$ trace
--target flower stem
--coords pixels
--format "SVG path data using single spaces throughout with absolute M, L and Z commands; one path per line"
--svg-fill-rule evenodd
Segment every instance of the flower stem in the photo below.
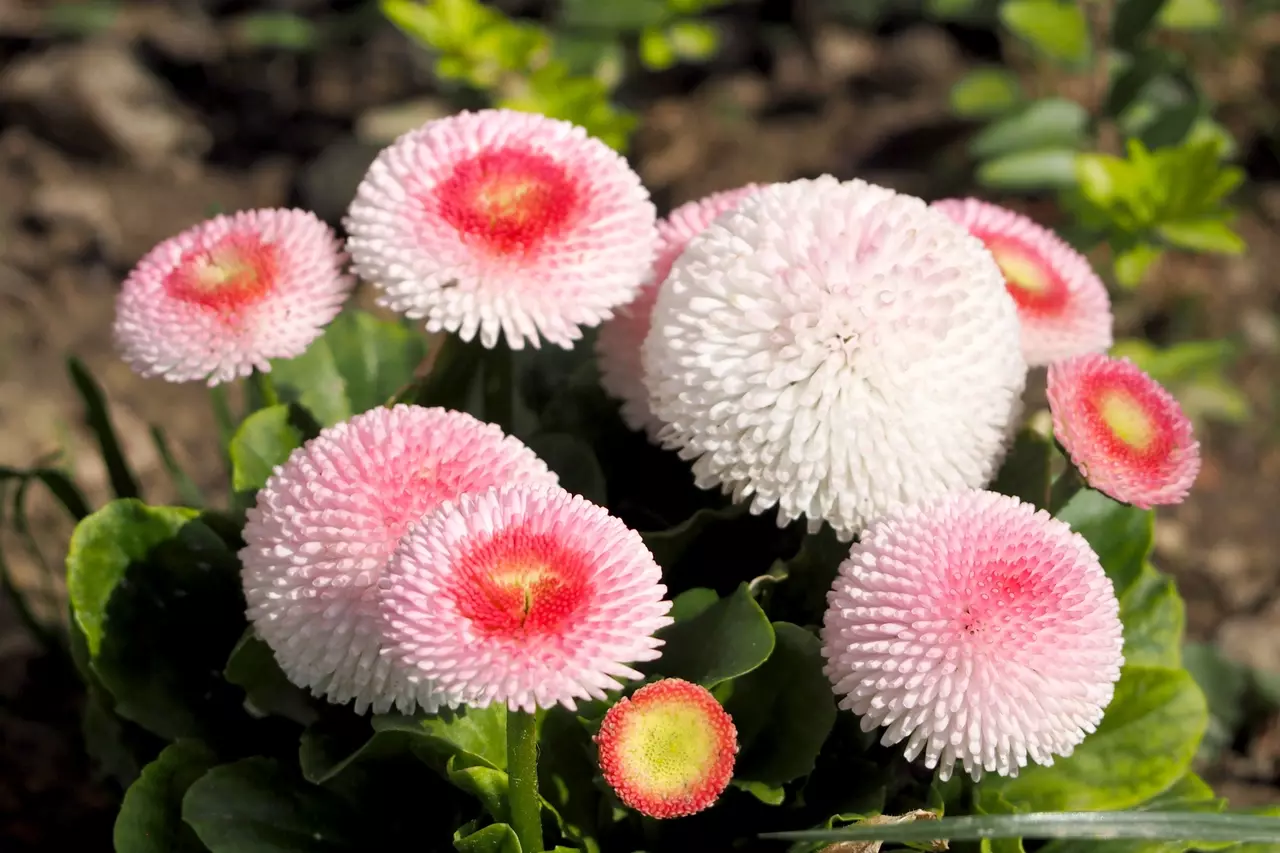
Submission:
M 537 785 L 537 747 L 535 729 L 535 718 L 533 714 L 509 709 L 507 713 L 507 768 L 509 779 L 509 804 L 512 826 L 520 842 L 522 853 L 540 853 L 544 850 L 541 827 L 540 803 Z
M 1080 491 L 1086 486 L 1085 481 L 1081 478 L 1075 465 L 1068 461 L 1066 467 L 1053 483 L 1050 492 L 1048 509 L 1051 514 L 1055 515 Z
M 484 419 L 499 426 L 507 433 L 513 432 L 513 376 L 512 353 L 501 340 L 494 348 L 486 352 L 483 370 L 483 391 Z
M 259 395 L 264 408 L 268 408 L 279 404 L 280 402 L 278 395 L 273 382 L 269 374 L 261 371 L 255 370 L 252 375 L 252 380 Z

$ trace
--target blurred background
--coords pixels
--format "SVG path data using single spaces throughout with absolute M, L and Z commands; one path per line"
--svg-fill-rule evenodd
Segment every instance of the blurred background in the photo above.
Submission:
M 211 492 L 223 485 L 206 389 L 138 379 L 111 352 L 110 325 L 118 282 L 153 244 L 219 211 L 304 205 L 336 225 L 373 154 L 403 131 L 458 109 L 500 102 L 577 120 L 628 154 L 664 213 L 673 205 L 740 184 L 817 176 L 859 177 L 926 198 L 976 194 L 1027 212 L 1088 251 L 1113 288 L 1121 347 L 1172 389 L 1197 421 L 1207 457 L 1189 501 L 1160 515 L 1154 563 L 1176 575 L 1186 600 L 1188 663 L 1209 693 L 1214 717 L 1201 755 L 1202 775 L 1236 806 L 1280 802 L 1280 523 L 1280 431 L 1276 417 L 1280 332 L 1280 0 L 748 0 L 435 0 L 431 3 L 324 0 L 0 0 L 0 467 L 43 465 L 72 472 L 98 503 L 108 497 L 108 474 L 94 449 L 66 363 L 68 353 L 80 357 L 106 389 L 125 449 L 154 501 L 179 500 L 175 463 Z M 0 850 L 107 849 L 119 792 L 95 774 L 84 752 L 77 676 L 43 641 L 59 633 L 66 602 L 59 575 L 71 523 L 45 491 L 8 482 L 0 493 L 0 534 L 9 596 L 0 602 Z M 1141 201 L 1201 168 L 1207 182 L 1239 168 L 1244 176 L 1225 213 L 1211 192 L 1195 199 L 1218 225 L 1173 228 L 1169 200 Z M 1078 153 L 1114 167 L 1130 139 L 1172 153 L 1160 172 L 1081 186 Z M 1129 212 L 1082 227 L 1082 196 L 1097 211 L 1129 191 Z

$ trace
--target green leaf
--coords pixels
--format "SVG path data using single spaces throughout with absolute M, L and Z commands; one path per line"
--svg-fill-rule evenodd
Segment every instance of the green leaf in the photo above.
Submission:
M 682 20 L 667 27 L 667 40 L 679 59 L 687 61 L 704 61 L 713 57 L 719 45 L 719 34 L 716 28 L 708 22 L 695 20 Z
M 1021 102 L 1023 95 L 1020 81 L 1016 75 L 1002 68 L 991 67 L 974 69 L 953 85 L 949 97 L 951 108 L 956 115 L 966 118 L 988 118 L 1006 114 Z
M 1158 571 L 1148 563 L 1120 599 L 1120 614 L 1124 629 L 1124 656 L 1127 665 L 1176 668 L 1181 667 L 1182 637 L 1185 624 L 1185 607 L 1172 578 Z
M 732 682 L 732 693 L 725 706 L 737 727 L 741 752 L 735 764 L 735 779 L 775 787 L 810 773 L 836 718 L 836 706 L 829 681 L 823 672 L 824 660 L 819 639 L 797 625 L 775 621 L 772 625 L 776 642 L 772 653 L 762 666 Z
M 85 407 L 84 416 L 85 423 L 94 435 L 99 445 L 114 494 L 118 498 L 132 498 L 141 496 L 140 487 L 124 456 L 110 418 L 103 392 L 88 370 L 78 358 L 70 357 L 67 362 L 69 373 Z
M 1161 237 L 1176 246 L 1193 251 L 1200 252 L 1239 255 L 1244 251 L 1246 245 L 1242 237 L 1231 229 L 1230 225 L 1218 218 L 1203 218 L 1197 219 L 1161 223 L 1156 230 Z
M 1009 453 L 990 489 L 1000 493 L 1016 497 L 1039 508 L 1047 508 L 1049 499 L 1050 477 L 1050 466 L 1054 451 L 1050 439 L 1027 427 L 1019 432 Z
M 1090 56 L 1090 40 L 1087 22 L 1081 5 L 1073 0 L 1006 0 L 999 8 L 999 18 L 1006 27 L 1041 53 L 1052 59 L 1080 65 Z
M 607 506 L 607 486 L 604 473 L 591 446 L 581 439 L 567 433 L 540 433 L 529 438 L 526 444 L 558 475 L 561 487 L 599 506 Z
M 727 507 L 717 509 L 705 508 L 699 510 L 676 526 L 664 530 L 644 532 L 640 535 L 657 562 L 666 569 L 671 569 L 707 526 L 723 521 L 728 521 L 741 516 L 746 510 L 746 504 L 734 504 Z
M 1187 643 L 1182 650 L 1183 664 L 1200 686 L 1208 701 L 1209 721 L 1201 752 L 1211 758 L 1231 745 L 1237 732 L 1245 720 L 1246 698 L 1250 690 L 1250 679 L 1246 668 L 1224 658 L 1216 645 L 1205 643 Z
M 306 691 L 292 683 L 281 670 L 270 647 L 253 633 L 253 628 L 248 628 L 229 656 L 224 672 L 226 680 L 244 690 L 246 701 L 260 712 L 284 717 L 304 725 L 314 722 L 318 716 Z
M 681 622 L 691 620 L 718 603 L 720 599 L 714 590 L 700 587 L 687 590 L 677 595 L 673 601 L 670 616 L 677 622 Z
M 1119 284 L 1127 289 L 1134 289 L 1141 284 L 1149 267 L 1163 256 L 1165 250 L 1148 243 L 1138 243 L 1116 254 L 1114 261 L 1114 267 L 1116 278 Z
M 1119 50 L 1131 50 L 1151 28 L 1167 0 L 1120 0 L 1115 7 L 1111 30 L 1112 46 Z
M 1056 761 L 1052 767 L 1031 766 L 1013 778 L 985 777 L 980 788 L 999 792 L 1013 807 L 1046 810 L 1094 810 L 1131 808 L 1166 789 L 1186 772 L 1205 730 L 1208 715 L 1205 698 L 1189 674 L 1181 670 L 1126 665 L 1100 726 L 1068 757 Z
M 190 787 L 182 801 L 182 816 L 211 853 L 334 853 L 375 848 L 367 830 L 350 806 L 334 794 L 320 787 L 307 784 L 272 759 L 254 757 L 212 769 Z
M 232 438 L 229 449 L 233 467 L 233 488 L 238 492 L 255 492 L 263 487 L 272 474 L 274 468 L 285 463 L 293 451 L 318 432 L 314 423 L 306 423 L 308 414 L 295 404 L 280 404 L 256 411 L 244 420 Z
M 156 546 L 173 538 L 178 531 L 198 515 L 197 511 L 185 508 L 150 507 L 137 500 L 115 500 L 78 524 L 70 541 L 67 562 L 67 578 L 68 594 L 73 614 L 84 635 L 91 656 L 96 656 L 101 648 L 107 604 L 130 564 L 144 560 Z
M 1115 586 L 1117 595 L 1122 595 L 1139 576 L 1152 547 L 1154 531 L 1154 513 L 1117 502 L 1095 490 L 1081 489 L 1056 516 L 1066 522 L 1086 539 L 1097 554 L 1104 568 Z
M 200 853 L 205 850 L 189 826 L 183 823 L 181 815 L 182 800 L 190 786 L 217 762 L 215 756 L 203 743 L 187 740 L 179 740 L 165 748 L 158 757 L 143 769 L 141 775 L 126 791 L 115 822 L 113 836 L 115 850 L 121 853 Z
M 973 138 L 969 145 L 970 154 L 977 159 L 986 160 L 1002 155 L 1036 150 L 1074 148 L 1084 139 L 1089 120 L 1088 112 L 1078 103 L 1062 98 L 1050 97 L 1036 100 L 1017 112 L 994 122 Z
M 244 627 L 244 602 L 239 579 L 239 563 L 223 539 L 187 508 L 149 507 L 133 499 L 115 501 L 82 521 L 73 534 L 67 561 L 69 593 L 76 622 L 83 632 L 92 670 L 115 699 L 115 712 L 166 738 L 206 736 L 212 727 L 227 725 L 241 716 L 238 691 L 220 678 L 221 670 Z
M 677 61 L 677 54 L 665 31 L 656 27 L 647 27 L 641 32 L 638 49 L 639 57 L 643 66 L 652 71 L 661 71 L 672 67 Z
M 560 707 L 547 710 L 543 715 L 538 736 L 539 747 L 538 766 L 540 793 L 559 815 L 563 832 L 587 853 L 602 853 L 596 837 L 601 795 L 593 780 L 600 772 L 585 728 L 576 713 Z
M 382 320 L 364 311 L 346 311 L 327 328 L 324 336 L 343 381 L 352 414 L 359 414 L 386 403 L 402 388 L 411 382 L 417 369 L 427 354 L 427 340 L 419 330 L 410 329 L 395 321 Z
M 1217 28 L 1224 22 L 1224 12 L 1221 0 L 1168 0 L 1159 17 L 1159 24 L 1164 27 L 1177 30 L 1208 30 Z
M 840 829 L 766 833 L 760 838 L 796 841 L 867 841 L 928 842 L 940 837 L 955 841 L 970 841 L 988 838 L 1059 838 L 1114 839 L 1122 838 L 1175 840 L 1189 838 L 1217 841 L 1243 840 L 1275 843 L 1280 842 L 1280 818 L 1238 814 L 1112 811 L 1108 812 L 1060 812 L 950 817 L 935 821 L 879 825 L 864 824 Z
M 1076 184 L 1075 158 L 1077 152 L 1068 148 L 1049 147 L 1041 149 L 1017 152 L 996 157 L 985 162 L 977 169 L 976 178 L 980 184 L 991 189 L 1020 192 L 1070 188 Z
M 658 632 L 657 636 L 665 641 L 660 659 L 640 667 L 641 671 L 683 679 L 711 688 L 729 679 L 745 675 L 765 662 L 774 649 L 775 639 L 771 624 L 745 584 L 741 584 L 736 591 L 689 619 L 677 622 Z
M 455 837 L 454 846 L 459 853 L 521 853 L 521 846 L 513 829 L 507 823 L 494 823 L 468 835 Z
M 354 414 L 347 396 L 346 381 L 339 372 L 327 334 L 313 342 L 303 354 L 292 359 L 273 361 L 270 375 L 281 403 L 297 403 L 306 409 L 322 426 L 328 427 L 348 419 Z

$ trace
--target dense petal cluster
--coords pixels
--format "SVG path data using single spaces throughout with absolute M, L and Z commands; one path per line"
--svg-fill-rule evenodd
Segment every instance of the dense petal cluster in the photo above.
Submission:
M 822 636 L 826 670 L 843 707 L 861 715 L 863 731 L 887 726 L 882 741 L 887 746 L 905 740 L 908 760 L 920 755 L 947 780 L 956 761 L 976 780 L 985 771 L 1014 776 L 1029 760 L 1045 764 L 1068 754 L 1096 727 L 1112 697 L 1122 662 L 1122 631 L 1114 589 L 1086 541 L 1062 522 L 1012 497 L 971 490 L 900 509 L 874 522 L 853 547 L 829 594 Z
M 428 332 L 451 331 L 467 341 L 479 334 L 483 346 L 494 347 L 501 333 L 514 350 L 546 340 L 567 348 L 582 335 L 580 327 L 595 326 L 636 295 L 650 268 L 656 239 L 656 212 L 639 178 L 620 155 L 576 125 L 539 115 L 505 110 L 481 110 L 438 119 L 404 135 L 379 154 L 359 188 L 345 220 L 354 270 L 383 289 L 383 304 L 425 322 Z
M 641 347 L 649 331 L 652 310 L 661 286 L 666 280 L 673 264 L 692 238 L 709 226 L 719 215 L 731 209 L 758 187 L 754 183 L 739 188 L 716 193 L 680 206 L 658 223 L 658 250 L 651 275 L 635 300 L 617 311 L 614 317 L 603 324 L 598 334 L 596 348 L 602 385 L 607 393 L 622 401 L 621 416 L 629 428 L 655 436 L 663 424 L 650 412 L 641 359 Z
M 308 211 L 273 209 L 245 211 L 208 220 L 157 245 L 140 261 L 125 280 L 117 300 L 113 336 L 124 360 L 139 374 L 177 382 L 204 380 L 211 386 L 259 371 L 270 371 L 270 359 L 299 356 L 340 311 L 354 281 L 342 271 L 346 259 L 332 230 Z
M 1014 303 L 989 252 L 970 233 L 918 199 L 857 180 L 842 183 L 828 176 L 760 188 L 690 241 L 658 295 L 642 354 L 653 413 L 666 424 L 659 438 L 693 463 L 697 483 L 704 488 L 719 484 L 739 501 L 750 496 L 753 513 L 777 506 L 779 525 L 805 515 L 813 531 L 826 519 L 844 539 L 893 506 L 988 482 L 1000 461 L 1026 378 Z
M 662 642 L 651 635 L 671 622 L 660 569 L 638 534 L 599 507 L 561 489 L 514 486 L 460 498 L 426 518 L 406 536 L 382 580 L 382 602 L 389 657 L 408 669 L 417 685 L 429 685 L 444 705 L 483 707 L 496 701 L 527 712 L 560 704 L 574 710 L 577 700 L 603 698 L 606 690 L 621 689 L 620 680 L 642 677 L 628 663 L 657 659 Z
M 248 616 L 290 680 L 338 704 L 354 700 L 358 714 L 371 706 L 378 714 L 394 706 L 409 714 L 417 704 L 430 711 L 437 707 L 427 685 L 411 683 L 395 659 L 384 656 L 377 584 L 402 537 L 425 513 L 461 495 L 515 482 L 554 486 L 558 479 L 531 450 L 496 427 L 459 412 L 403 405 L 372 410 L 326 430 L 293 453 L 265 484 L 248 516 L 241 555 Z
M 999 206 L 971 198 L 941 200 L 932 205 L 967 228 L 986 245 L 999 265 L 1018 308 L 1024 356 L 1030 366 L 1041 366 L 1080 354 L 1106 351 L 1113 343 L 1113 319 L 1106 287 L 1086 258 L 1052 232 L 1023 215 Z
M 737 732 L 732 719 L 707 688 L 679 679 L 663 679 L 641 688 L 630 697 L 622 699 L 609 709 L 595 738 L 603 777 L 624 804 L 647 816 L 659 819 L 685 817 L 709 808 L 730 783 L 738 749 Z
M 1186 497 L 1200 470 L 1200 453 L 1191 422 L 1168 391 L 1128 360 L 1092 353 L 1049 366 L 1048 395 L 1056 437 L 1090 485 L 1120 501 L 1145 509 L 1155 506 L 1179 503 Z

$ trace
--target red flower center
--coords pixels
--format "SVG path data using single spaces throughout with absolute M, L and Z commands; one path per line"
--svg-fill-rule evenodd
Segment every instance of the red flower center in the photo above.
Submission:
M 1044 259 L 1041 255 L 1023 242 L 1005 236 L 978 234 L 993 255 L 1004 276 L 1007 289 L 1017 303 L 1020 313 L 1048 317 L 1060 315 L 1069 303 L 1070 291 L 1066 282 Z
M 976 639 L 980 638 L 989 643 L 1012 640 L 1022 636 L 1030 619 L 1058 609 L 1060 594 L 1051 580 L 1046 576 L 1040 563 L 1020 555 L 994 551 L 976 554 L 968 568 L 957 566 L 950 570 L 948 595 L 954 627 Z
M 187 250 L 164 282 L 165 291 L 171 297 L 211 309 L 224 316 L 234 315 L 241 309 L 257 302 L 273 289 L 279 278 L 279 254 L 275 245 L 265 242 L 256 234 L 227 234 L 211 246 Z
M 497 255 L 525 255 L 535 252 L 549 239 L 563 234 L 576 218 L 585 196 L 584 190 L 562 165 L 546 154 L 523 146 L 512 145 L 483 152 L 457 164 L 450 175 L 436 187 L 434 197 L 439 215 L 463 235 L 481 244 Z
M 1089 431 L 1106 456 L 1127 466 L 1153 472 L 1168 459 L 1174 448 L 1174 418 L 1145 376 L 1119 373 L 1095 373 L 1084 378 L 1081 399 Z
M 578 614 L 593 593 L 587 556 L 565 548 L 557 537 L 519 526 L 503 530 L 469 549 L 455 566 L 455 584 L 451 592 L 459 612 L 482 634 L 510 638 L 545 635 L 559 632 Z

